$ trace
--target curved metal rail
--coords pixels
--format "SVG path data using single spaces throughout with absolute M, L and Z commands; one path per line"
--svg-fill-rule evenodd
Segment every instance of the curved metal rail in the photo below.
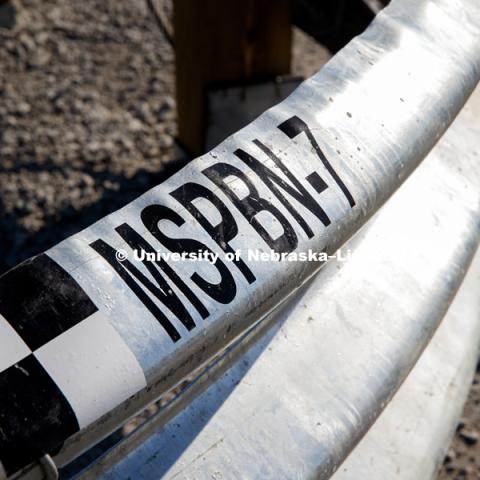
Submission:
M 58 466 L 65 465 L 159 395 L 169 389 L 288 298 L 318 270 L 323 262 L 263 262 L 248 257 L 248 251 L 273 251 L 280 253 L 334 252 L 376 212 L 423 159 L 457 114 L 480 78 L 480 6 L 475 0 L 459 1 L 397 0 L 378 17 L 363 35 L 353 40 L 316 75 L 305 82 L 287 99 L 217 147 L 129 205 L 0 278 L 0 305 L 1 351 L 0 458 L 8 475 L 26 467 L 24 474 L 35 476 L 39 469 L 34 463 L 42 453 L 51 453 Z M 134 249 L 177 253 L 204 250 L 218 255 L 214 262 L 133 261 Z M 412 338 L 420 352 L 425 338 Z M 335 433 L 336 440 L 349 441 L 340 430 Z M 332 470 L 335 461 L 326 463 L 324 472 Z M 241 251 L 240 258 L 226 259 L 236 251 Z M 398 377 L 388 377 L 393 387 Z M 385 400 L 393 390 L 387 388 Z
M 480 88 L 417 171 L 355 238 L 344 246 L 353 252 L 349 262 L 331 261 L 287 305 L 258 324 L 221 359 L 153 419 L 109 451 L 101 460 L 85 470 L 78 480 L 104 479 L 205 478 L 329 478 L 338 469 L 333 478 L 393 478 L 400 470 L 402 479 L 433 478 L 467 392 L 476 362 L 480 340 L 479 251 L 468 280 L 451 304 L 475 253 L 480 236 L 480 115 Z M 393 402 L 375 424 L 378 417 L 393 397 Z M 419 448 L 423 455 L 407 455 Z M 433 341 L 429 343 L 440 323 L 441 327 Z M 393 396 L 407 376 L 397 395 Z

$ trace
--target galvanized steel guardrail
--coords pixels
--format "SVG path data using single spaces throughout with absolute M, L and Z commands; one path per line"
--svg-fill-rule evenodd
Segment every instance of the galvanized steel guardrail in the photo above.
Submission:
M 172 387 L 288 299 L 322 267 L 323 261 L 263 261 L 249 257 L 248 252 L 274 251 L 279 254 L 333 253 L 360 229 L 421 162 L 458 113 L 480 78 L 480 5 L 475 1 L 396 0 L 382 12 L 364 34 L 352 41 L 317 74 L 302 84 L 289 98 L 137 200 L 45 253 L 25 262 L 0 278 L 1 383 L 0 418 L 0 459 L 7 474 L 39 479 L 42 473 L 38 458 L 50 454 L 59 468 L 67 464 L 153 400 Z M 424 328 L 406 331 L 401 343 L 384 324 L 377 328 L 379 344 L 387 357 L 401 348 L 409 355 L 395 358 L 383 387 L 362 407 L 363 386 L 345 381 L 338 372 L 330 391 L 338 403 L 338 416 L 330 427 L 331 441 L 319 447 L 324 460 L 317 470 L 323 476 L 330 474 L 377 415 L 428 341 L 459 283 L 478 239 L 478 192 L 471 182 L 478 181 L 478 167 L 468 159 L 466 180 L 469 193 L 456 192 L 469 201 L 448 217 L 463 233 L 458 238 L 441 229 L 446 246 L 465 249 L 455 260 L 461 267 L 446 272 L 425 257 L 422 288 L 442 291 L 434 311 L 426 311 Z M 209 252 L 212 258 L 199 261 L 135 260 L 134 251 L 194 254 L 200 250 Z M 340 393 L 347 383 L 353 389 L 350 415 L 345 418 Z M 428 195 L 409 205 L 413 215 L 423 204 L 432 208 Z M 460 182 L 456 169 L 443 166 L 436 171 Z M 384 312 L 393 315 L 400 309 L 392 297 Z M 318 335 L 333 339 L 328 324 Z M 442 283 L 426 271 L 447 274 Z M 326 359 L 325 369 L 336 369 L 339 363 Z M 413 231 L 415 243 L 422 244 L 418 231 Z M 361 307 L 362 294 L 359 289 L 357 307 Z M 342 428 L 343 421 L 358 428 Z
M 478 356 L 480 340 L 480 251 L 469 273 L 469 280 L 455 297 L 477 248 L 480 235 L 480 141 L 480 89 L 428 157 L 363 230 L 343 247 L 353 253 L 348 263 L 333 259 L 279 311 L 261 321 L 174 401 L 82 473 L 77 480 L 136 478 L 140 479 L 167 478 L 201 479 L 222 478 L 331 478 L 352 478 L 416 480 L 434 479 L 468 390 Z M 438 335 L 428 344 L 440 324 Z M 401 386 L 413 366 L 414 371 Z M 399 394 L 388 404 L 399 387 Z

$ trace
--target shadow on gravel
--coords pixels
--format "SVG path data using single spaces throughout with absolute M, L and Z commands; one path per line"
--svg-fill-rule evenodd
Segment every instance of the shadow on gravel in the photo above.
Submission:
M 15 6 L 6 0 L 0 0 L 0 28 L 10 29 L 14 28 L 16 21 L 16 11 Z
M 89 174 L 97 186 L 108 180 L 116 185 L 116 190 L 105 190 L 98 201 L 82 209 L 76 209 L 71 205 L 64 208 L 52 216 L 45 218 L 45 224 L 39 231 L 32 233 L 27 231 L 18 221 L 18 215 L 5 215 L 6 208 L 0 196 L 0 275 L 19 263 L 50 248 L 66 238 L 84 229 L 105 216 L 121 208 L 171 176 L 188 163 L 189 159 L 180 157 L 165 163 L 161 171 L 157 173 L 140 169 L 133 177 L 129 178 L 106 171 L 97 172 L 92 169 L 81 169 L 82 173 Z M 39 165 L 33 162 L 29 164 L 24 164 L 19 167 L 22 171 L 41 172 L 64 171 L 61 167 L 53 165 Z M 0 173 L 7 171 L 0 166 Z M 13 172 L 16 168 L 7 170 Z

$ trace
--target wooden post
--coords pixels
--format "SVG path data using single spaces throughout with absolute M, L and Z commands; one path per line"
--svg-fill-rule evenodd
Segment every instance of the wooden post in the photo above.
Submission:
M 268 79 L 290 73 L 291 38 L 290 0 L 174 0 L 174 26 L 176 62 L 176 77 L 178 124 L 178 140 L 192 155 L 198 155 L 204 152 L 205 138 L 205 91 L 210 86 L 236 84 Z

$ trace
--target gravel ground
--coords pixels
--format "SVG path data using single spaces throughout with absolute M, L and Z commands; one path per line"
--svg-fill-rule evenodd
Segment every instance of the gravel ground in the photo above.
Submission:
M 12 29 L 1 28 L 3 24 L 8 24 L 10 13 L 0 1 L 0 273 L 29 257 L 46 249 L 134 199 L 179 168 L 185 159 L 175 147 L 175 107 L 173 87 L 174 59 L 172 50 L 143 0 L 16 0 L 16 26 Z M 440 480 L 480 480 L 480 373 L 478 371 L 455 438 L 439 476 Z M 308 76 L 315 72 L 329 57 L 328 52 L 295 28 L 293 52 L 293 74 Z
M 159 182 L 167 166 L 176 156 L 173 145 L 175 130 L 175 108 L 173 94 L 173 53 L 143 1 L 124 1 L 23 0 L 13 3 L 17 8 L 17 27 L 13 30 L 0 29 L 0 245 L 1 249 L 0 272 L 54 244 L 128 202 Z

